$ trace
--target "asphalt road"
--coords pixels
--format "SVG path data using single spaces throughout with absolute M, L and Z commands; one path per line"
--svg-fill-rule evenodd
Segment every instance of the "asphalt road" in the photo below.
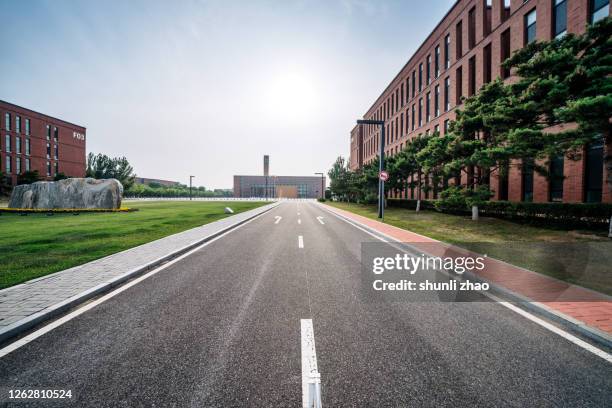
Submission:
M 600 407 L 612 405 L 612 364 L 502 306 L 491 302 L 461 303 L 387 301 L 371 298 L 361 290 L 361 243 L 376 241 L 371 236 L 328 213 L 315 203 L 286 202 L 134 286 L 0 359 L 0 390 L 5 406 L 7 389 L 71 389 L 74 398 L 55 404 L 85 407 L 127 406 L 252 407 L 297 407 L 302 405 L 300 319 L 312 319 L 316 343 L 316 354 L 321 381 L 323 407 L 491 406 L 538 407 L 555 406 Z M 21 401 L 13 406 L 55 406 L 49 401 Z

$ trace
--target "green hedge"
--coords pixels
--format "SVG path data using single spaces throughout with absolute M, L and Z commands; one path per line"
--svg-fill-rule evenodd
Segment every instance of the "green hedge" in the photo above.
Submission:
M 612 214 L 612 204 L 602 203 L 543 203 L 496 201 L 489 201 L 479 207 L 480 215 L 536 224 L 570 228 L 579 228 L 583 227 L 600 229 L 608 228 L 610 218 Z M 388 199 L 388 206 L 412 209 L 416 209 L 416 200 Z M 471 211 L 467 208 L 453 208 L 443 208 L 440 212 L 470 215 Z M 436 210 L 434 205 L 435 201 L 431 200 L 421 200 L 421 208 L 427 210 Z

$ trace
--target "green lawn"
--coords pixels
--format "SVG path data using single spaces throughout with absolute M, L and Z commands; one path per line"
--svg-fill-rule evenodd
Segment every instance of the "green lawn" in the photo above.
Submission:
M 604 231 L 571 231 L 530 226 L 499 219 L 482 217 L 477 221 L 472 221 L 470 217 L 445 214 L 432 211 L 422 211 L 418 213 L 413 210 L 397 208 L 386 208 L 384 222 L 410 231 L 494 257 L 537 272 L 612 295 L 612 242 Z M 377 218 L 376 206 L 331 202 L 327 202 L 333 206 L 373 219 Z
M 48 216 L 44 214 L 31 214 L 27 216 L 12 214 L 0 214 L 0 288 L 8 287 L 35 278 L 87 262 L 182 231 L 215 221 L 228 216 L 224 212 L 224 207 L 229 206 L 237 213 L 252 209 L 266 204 L 262 202 L 202 202 L 142 201 L 123 204 L 140 211 L 125 213 L 72 214 Z

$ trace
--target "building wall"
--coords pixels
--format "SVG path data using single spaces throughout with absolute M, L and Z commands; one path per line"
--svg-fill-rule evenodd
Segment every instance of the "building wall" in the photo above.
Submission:
M 270 176 L 266 178 L 265 176 L 256 176 L 234 175 L 234 197 L 266 197 L 265 190 L 267 185 L 268 192 L 267 197 L 272 198 L 320 198 L 325 188 L 325 179 L 317 176 Z M 321 189 L 323 183 L 323 191 Z
M 86 128 L 21 107 L 4 101 L 0 101 L 0 168 L 15 186 L 18 176 L 27 170 L 26 164 L 29 160 L 31 171 L 37 170 L 42 180 L 52 180 L 58 171 L 70 177 L 84 177 L 86 168 Z M 30 120 L 30 128 L 29 135 L 26 130 L 26 120 Z M 30 153 L 26 151 L 26 139 L 30 144 Z M 16 127 L 17 117 L 20 117 L 20 130 Z M 8 150 L 7 135 L 10 139 L 10 153 Z M 17 139 L 21 144 L 21 150 L 17 150 Z M 10 159 L 10 173 L 6 166 Z M 53 137 L 57 128 L 57 138 Z M 50 130 L 50 136 L 48 136 L 47 126 Z M 7 114 L 11 116 L 7 122 Z M 20 169 L 18 169 L 18 160 L 20 164 Z M 48 155 L 47 144 L 50 150 Z M 55 154 L 57 146 L 57 157 Z
M 364 119 L 384 119 L 387 124 L 385 130 L 385 151 L 387 155 L 397 154 L 405 145 L 406 141 L 418 135 L 436 132 L 445 133 L 445 123 L 455 117 L 454 109 L 461 105 L 458 95 L 469 96 L 471 89 L 478 90 L 486 82 L 485 73 L 490 71 L 490 81 L 504 74 L 501 67 L 504 35 L 509 31 L 510 54 L 525 45 L 526 15 L 536 9 L 536 38 L 541 41 L 553 39 L 553 0 L 511 0 L 509 11 L 504 6 L 505 0 L 458 0 L 365 114 Z M 370 162 L 378 155 L 380 132 L 376 126 L 364 125 L 351 130 L 351 148 L 350 167 L 354 169 Z M 566 159 L 564 165 L 564 182 L 563 201 L 579 202 L 584 200 L 584 164 Z M 566 0 L 567 14 L 567 31 L 573 33 L 583 33 L 590 19 L 590 0 Z M 522 198 L 522 181 L 520 163 L 516 163 L 510 171 L 508 198 L 519 202 Z M 549 201 L 549 182 L 536 175 L 534 179 L 534 201 Z M 606 175 L 604 169 L 603 201 L 611 202 L 612 196 L 605 185 Z M 470 44 L 470 13 L 474 10 L 473 40 Z M 435 65 L 436 46 L 439 46 L 439 72 L 436 76 Z M 446 66 L 445 38 L 451 39 L 448 50 L 449 66 Z M 439 112 L 435 111 L 436 85 L 439 90 L 438 102 Z M 470 60 L 475 66 L 475 77 L 470 77 Z M 427 97 L 429 93 L 430 119 L 426 115 Z M 427 64 L 430 57 L 430 82 L 427 81 Z M 419 69 L 422 65 L 422 85 L 419 90 Z M 486 63 L 485 56 L 490 49 L 490 64 Z M 506 81 L 512 81 L 516 79 L 511 72 Z M 419 106 L 422 102 L 421 120 L 419 124 Z M 445 98 L 448 93 L 449 106 L 445 107 Z M 458 42 L 462 43 L 462 51 L 458 52 Z M 448 92 L 445 87 L 447 78 L 449 83 Z M 400 192 L 391 196 L 402 196 Z M 485 21 L 490 21 L 490 28 Z M 457 28 L 460 22 L 461 30 Z

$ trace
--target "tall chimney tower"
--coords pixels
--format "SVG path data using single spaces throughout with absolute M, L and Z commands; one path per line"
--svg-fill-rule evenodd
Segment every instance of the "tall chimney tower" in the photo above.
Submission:
M 264 176 L 269 176 L 269 155 L 264 155 Z

